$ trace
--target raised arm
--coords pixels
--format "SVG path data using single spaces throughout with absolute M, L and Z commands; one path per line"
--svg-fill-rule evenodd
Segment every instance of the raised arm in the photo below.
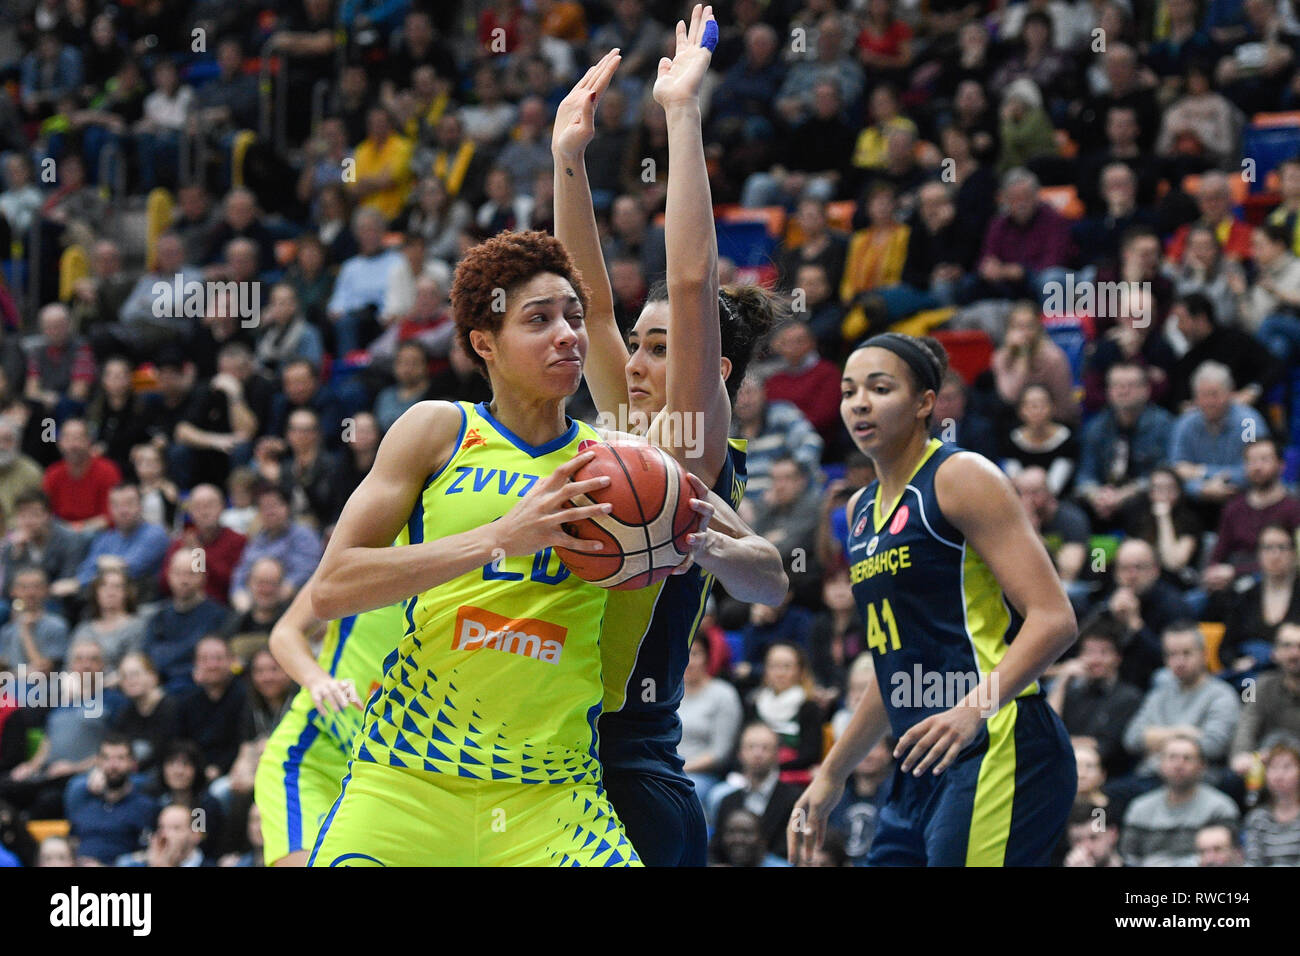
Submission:
M 665 108 L 671 171 L 666 193 L 665 236 L 669 309 L 666 405 L 651 432 L 652 439 L 708 484 L 717 476 L 727 451 L 731 406 L 720 371 L 722 354 L 719 315 L 716 236 L 701 126 L 700 87 L 711 63 L 712 47 L 702 45 L 707 33 L 716 42 L 717 30 L 711 6 L 695 5 L 689 26 L 678 22 L 676 57 L 661 59 L 652 95 Z M 703 441 L 688 443 L 688 437 L 702 432 Z M 693 416 L 692 431 L 686 431 L 686 416 Z
M 590 289 L 591 296 L 585 316 L 590 348 L 583 373 L 598 411 L 616 416 L 620 406 L 627 407 L 628 397 L 624 369 L 629 356 L 615 319 L 612 292 L 603 256 L 585 164 L 585 150 L 594 135 L 595 109 L 622 57 L 615 48 L 590 69 L 559 105 L 553 127 L 554 197 L 555 232 Z
M 460 427 L 460 411 L 448 402 L 420 402 L 403 414 L 384 437 L 371 470 L 349 499 L 335 527 L 311 588 L 311 611 L 317 618 L 328 620 L 383 607 L 440 585 L 501 557 L 531 554 L 553 545 L 585 552 L 600 550 L 598 542 L 582 541 L 563 532 L 562 523 L 609 512 L 607 504 L 567 508 L 570 499 L 609 484 L 606 477 L 571 483 L 568 478 L 595 456 L 590 452 L 578 455 L 541 481 L 500 521 L 431 541 L 398 547 L 389 546 L 409 517 L 428 477 L 451 458 Z

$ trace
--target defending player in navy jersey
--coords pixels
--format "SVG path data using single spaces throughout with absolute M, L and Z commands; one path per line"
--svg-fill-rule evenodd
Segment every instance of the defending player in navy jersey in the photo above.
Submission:
M 1077 785 L 1073 754 L 1065 729 L 1048 704 L 1037 679 L 1074 641 L 1076 621 L 1055 570 L 1008 479 L 986 458 L 929 437 L 929 422 L 948 359 L 938 341 L 888 333 L 868 339 L 845 363 L 841 413 L 857 447 L 873 459 L 879 478 L 848 502 L 850 579 L 875 661 L 876 678 L 793 812 L 789 837 L 791 858 L 807 857 L 822 839 L 827 815 L 838 802 L 848 775 L 887 730 L 899 741 L 868 865 L 1045 865 L 1065 826 Z

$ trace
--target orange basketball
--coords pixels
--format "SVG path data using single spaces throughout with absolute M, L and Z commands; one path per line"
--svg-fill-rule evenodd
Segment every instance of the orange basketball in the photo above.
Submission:
M 577 504 L 612 504 L 611 513 L 564 525 L 566 531 L 577 538 L 603 541 L 605 549 L 595 553 L 580 553 L 558 547 L 556 551 L 570 571 L 584 580 L 610 589 L 634 589 L 648 586 L 664 578 L 683 561 L 688 551 L 686 536 L 696 529 L 700 516 L 689 507 L 693 490 L 681 465 L 663 450 L 651 444 L 613 444 L 592 442 L 579 451 L 594 451 L 596 457 L 573 476 L 575 482 L 605 475 L 612 479 L 608 487 L 574 499 Z

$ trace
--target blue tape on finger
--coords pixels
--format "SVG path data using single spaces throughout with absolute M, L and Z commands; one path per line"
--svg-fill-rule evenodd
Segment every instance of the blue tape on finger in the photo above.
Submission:
M 705 25 L 701 46 L 706 48 L 713 52 L 717 46 L 719 34 L 717 23 L 715 20 L 708 20 Z

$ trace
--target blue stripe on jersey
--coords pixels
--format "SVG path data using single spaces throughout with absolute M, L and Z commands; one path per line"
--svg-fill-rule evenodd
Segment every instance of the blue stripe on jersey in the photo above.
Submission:
M 601 763 L 607 768 L 683 777 L 682 762 L 676 751 L 681 737 L 681 726 L 677 711 L 684 692 L 684 672 L 689 659 L 689 650 L 704 612 L 714 577 L 696 566 L 688 574 L 671 576 L 663 581 L 626 686 L 622 708 L 601 714 L 599 745 Z M 711 490 L 736 508 L 743 496 L 745 484 L 745 451 L 731 444 L 720 473 Z
M 288 849 L 290 853 L 302 850 L 302 813 L 299 786 L 302 758 L 319 734 L 319 728 L 310 721 L 304 728 L 297 741 L 289 750 L 284 764 L 285 772 L 284 781 L 286 796 Z
M 340 620 L 338 636 L 335 650 L 329 668 L 330 677 L 336 676 L 338 666 L 347 640 L 351 633 L 358 617 L 354 613 Z
M 579 429 L 578 422 L 570 420 L 569 426 L 564 433 L 540 446 L 531 445 L 518 436 L 496 419 L 489 410 L 488 403 L 482 402 L 475 406 L 479 414 L 500 434 L 510 442 L 513 446 L 534 458 L 541 457 L 563 447 L 573 440 Z

